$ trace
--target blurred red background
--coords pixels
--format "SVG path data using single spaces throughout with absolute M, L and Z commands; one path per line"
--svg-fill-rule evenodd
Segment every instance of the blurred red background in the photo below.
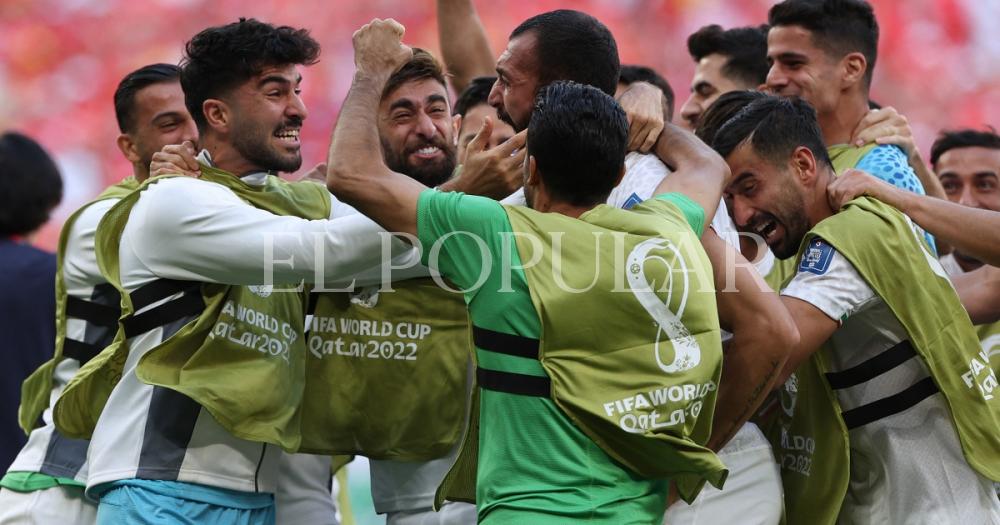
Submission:
M 179 62 L 184 42 L 204 27 L 231 22 L 242 16 L 310 29 L 323 46 L 321 62 L 304 72 L 303 94 L 310 111 L 302 136 L 305 170 L 324 159 L 332 126 L 353 74 L 351 32 L 374 17 L 394 17 L 407 27 L 406 42 L 434 51 L 438 49 L 434 0 L 387 0 L 310 2 L 218 0 L 3 0 L 0 4 L 0 130 L 15 129 L 33 136 L 58 158 L 66 184 L 65 200 L 35 243 L 52 250 L 64 217 L 107 185 L 128 175 L 132 170 L 115 146 L 116 128 L 111 96 L 123 74 L 152 62 Z M 872 97 L 883 105 L 893 105 L 911 120 L 920 149 L 926 154 L 938 129 L 964 126 L 980 127 L 1000 122 L 1000 42 L 995 33 L 1000 15 L 999 0 L 874 0 L 882 35 Z M 682 104 L 694 66 L 684 46 L 687 36 L 702 25 L 716 23 L 729 27 L 762 23 L 773 1 L 675 0 L 600 0 L 558 1 L 477 0 L 476 4 L 495 51 L 500 52 L 511 29 L 530 15 L 564 6 L 590 12 L 608 25 L 617 38 L 623 62 L 653 66 L 669 80 Z

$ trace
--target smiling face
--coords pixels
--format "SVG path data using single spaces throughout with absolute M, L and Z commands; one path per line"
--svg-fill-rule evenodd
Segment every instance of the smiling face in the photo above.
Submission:
M 293 172 L 299 169 L 302 161 L 301 154 L 300 131 L 307 114 L 300 90 L 301 76 L 295 64 L 268 67 L 236 89 L 228 99 L 232 109 L 231 140 L 233 147 L 255 171 L 270 171 Z
M 540 73 L 537 66 L 536 51 L 537 44 L 534 32 L 530 31 L 512 38 L 497 62 L 496 69 L 498 77 L 488 97 L 489 104 L 495 108 L 499 118 L 512 126 L 515 131 L 526 129 L 529 123 L 536 95 L 539 88 Z
M 730 57 L 717 53 L 716 52 L 703 57 L 696 65 L 694 76 L 691 83 L 690 95 L 681 108 L 682 125 L 691 130 L 695 129 L 702 114 L 723 94 L 732 91 L 744 89 L 752 89 L 757 86 L 748 86 L 734 80 L 724 74 L 723 69 Z
M 733 181 L 726 189 L 724 195 L 735 222 L 740 229 L 760 235 L 778 258 L 785 259 L 796 255 L 801 241 L 810 228 L 806 207 L 806 195 L 791 161 L 778 165 L 759 156 L 746 141 L 734 149 L 726 159 L 734 176 Z
M 383 98 L 380 105 L 378 127 L 384 156 L 387 166 L 394 171 L 405 174 L 430 187 L 438 186 L 450 178 L 455 166 L 456 150 L 454 144 L 455 122 L 452 117 L 445 87 L 435 79 L 423 78 L 406 82 Z
M 179 81 L 153 83 L 137 91 L 133 102 L 134 114 L 131 127 L 124 135 L 127 139 L 123 151 L 128 159 L 139 168 L 139 173 L 148 177 L 148 169 L 154 153 L 160 151 L 164 146 L 189 141 L 196 142 L 198 137 L 197 128 L 184 104 L 184 95 Z
M 836 109 L 841 93 L 841 61 L 814 44 L 812 32 L 800 26 L 777 26 L 770 29 L 768 35 L 767 57 L 771 66 L 766 79 L 767 88 L 777 95 L 788 97 L 799 97 L 812 105 L 820 115 L 826 114 Z

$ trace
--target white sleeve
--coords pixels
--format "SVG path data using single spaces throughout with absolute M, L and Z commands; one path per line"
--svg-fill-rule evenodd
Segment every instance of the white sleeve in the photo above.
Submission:
M 612 191 L 605 203 L 618 208 L 630 209 L 635 205 L 652 197 L 655 190 L 665 177 L 669 175 L 670 171 L 662 161 L 654 155 L 631 152 L 625 156 L 625 173 L 623 179 Z
M 732 246 L 738 251 L 740 251 L 740 242 L 736 227 L 729 215 L 727 206 L 724 200 L 721 200 L 715 214 L 710 221 L 710 225 L 720 238 Z
M 120 249 L 124 258 L 127 251 L 157 277 L 241 285 L 269 283 L 326 282 L 342 282 L 359 272 L 381 263 L 384 243 L 386 258 L 393 257 L 398 261 L 419 261 L 419 254 L 409 245 L 397 240 L 386 239 L 382 228 L 362 214 L 333 219 L 311 221 L 289 216 L 280 216 L 249 206 L 225 187 L 198 179 L 181 177 L 160 182 L 145 190 L 133 209 L 123 234 Z
M 106 281 L 100 272 L 95 251 L 95 233 L 98 225 L 107 211 L 117 203 L 119 199 L 106 199 L 92 203 L 83 210 L 73 223 L 67 235 L 67 241 L 64 253 L 62 270 L 65 287 L 71 293 L 76 291 L 89 289 Z
M 501 204 L 508 205 L 523 206 L 527 206 L 526 198 L 524 194 L 524 190 L 523 187 L 517 190 L 513 193 L 507 197 L 499 201 Z
M 823 239 L 813 237 L 799 264 L 796 274 L 786 288 L 780 291 L 781 295 L 797 298 L 813 305 L 835 321 L 842 322 L 879 298 L 863 279 L 851 263 Z

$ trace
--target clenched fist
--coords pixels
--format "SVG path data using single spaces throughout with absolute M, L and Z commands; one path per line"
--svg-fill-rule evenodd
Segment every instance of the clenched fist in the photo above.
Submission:
M 352 38 L 355 52 L 355 62 L 358 74 L 367 75 L 390 75 L 412 58 L 412 49 L 401 42 L 405 29 L 402 25 L 392 19 L 374 19 L 354 33 Z

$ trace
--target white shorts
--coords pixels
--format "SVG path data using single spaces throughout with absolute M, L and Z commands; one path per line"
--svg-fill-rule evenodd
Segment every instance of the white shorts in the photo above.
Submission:
M 0 487 L 0 525 L 95 525 L 98 506 L 85 498 L 83 487 L 56 486 L 51 488 L 27 492 L 19 492 Z
M 278 489 L 275 495 L 276 524 L 283 525 L 308 524 L 313 525 L 339 525 L 334 499 L 331 489 L 331 457 L 305 454 L 290 454 L 282 452 L 279 466 Z
M 439 511 L 435 512 L 431 509 L 393 512 L 388 513 L 386 517 L 386 525 L 475 525 L 477 521 L 477 513 L 475 505 L 459 502 L 445 502 Z
M 777 525 L 781 520 L 783 505 L 783 494 L 779 470 L 768 442 L 756 425 L 748 422 L 717 455 L 730 471 L 722 491 L 707 485 L 691 505 L 679 500 L 668 508 L 663 523 L 671 525 L 710 525 L 736 523 L 743 525 Z

